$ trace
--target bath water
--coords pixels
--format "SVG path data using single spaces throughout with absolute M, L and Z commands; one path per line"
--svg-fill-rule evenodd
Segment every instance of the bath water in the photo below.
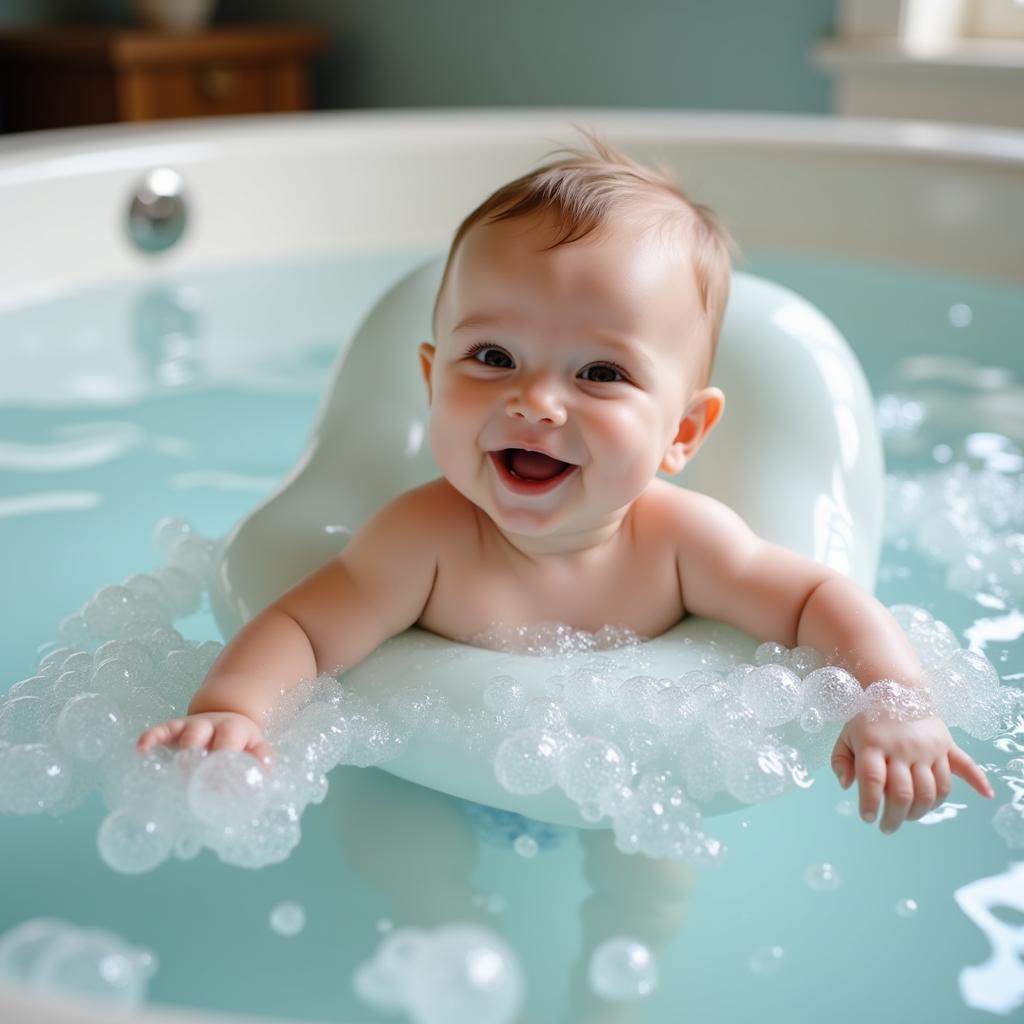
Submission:
M 31 917 L 56 917 L 82 927 L 102 927 L 158 954 L 148 1002 L 318 1021 L 384 1021 L 353 994 L 350 978 L 391 927 L 475 921 L 499 933 L 519 957 L 525 979 L 524 1021 L 809 1021 L 924 1020 L 940 1024 L 1014 1015 L 1012 992 L 1024 989 L 1024 971 L 1015 951 L 978 996 L 961 974 L 994 953 L 970 885 L 987 878 L 999 896 L 993 915 L 1024 947 L 1024 894 L 1009 868 L 1024 857 L 993 830 L 991 816 L 1014 795 L 1003 769 L 1024 742 L 1021 726 L 985 743 L 954 730 L 954 737 L 989 773 L 997 799 L 985 802 L 958 779 L 944 808 L 887 836 L 858 819 L 855 788 L 844 793 L 826 768 L 811 787 L 711 822 L 729 852 L 715 868 L 696 869 L 619 854 L 606 832 L 557 834 L 511 843 L 509 820 L 474 822 L 464 803 L 369 769 L 338 768 L 326 799 L 304 813 L 301 844 L 285 862 L 255 872 L 222 864 L 207 851 L 191 862 L 172 859 L 146 875 L 119 875 L 100 861 L 95 836 L 106 809 L 98 793 L 66 816 L 0 817 L 0 933 Z M 4 567 L 0 690 L 33 673 L 41 648 L 97 588 L 158 565 L 151 532 L 161 516 L 181 516 L 206 536 L 221 536 L 275 489 L 303 449 L 334 359 L 380 294 L 426 253 L 402 251 L 184 274 L 99 289 L 0 314 L 0 558 Z M 980 281 L 759 253 L 743 267 L 804 294 L 833 320 L 858 352 L 877 398 L 890 393 L 887 467 L 898 475 L 939 470 L 961 462 L 1020 480 L 1024 423 L 1019 326 L 1024 320 L 1024 291 Z M 885 547 L 876 595 L 886 604 L 919 604 L 984 653 L 1011 686 L 1024 682 L 1020 611 L 989 592 L 963 593 L 946 586 L 946 566 L 901 541 Z M 616 935 L 640 939 L 658 959 L 658 985 L 652 994 L 626 1005 L 599 1000 L 587 983 L 590 953 Z M 219 637 L 211 615 L 204 609 L 177 626 L 196 642 Z M 279 925 L 281 904 L 297 904 L 306 917 L 300 930 Z

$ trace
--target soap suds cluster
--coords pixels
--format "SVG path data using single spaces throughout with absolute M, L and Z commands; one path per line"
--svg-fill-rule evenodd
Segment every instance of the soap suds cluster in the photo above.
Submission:
M 701 864 L 713 863 L 725 850 L 706 830 L 702 810 L 720 797 L 749 804 L 812 785 L 812 769 L 825 762 L 844 722 L 860 712 L 908 720 L 934 713 L 978 738 L 992 738 L 1022 710 L 1021 690 L 1003 686 L 989 661 L 959 646 L 951 630 L 922 609 L 904 604 L 891 609 L 922 661 L 928 688 L 913 691 L 883 680 L 863 691 L 854 677 L 810 648 L 762 643 L 752 664 L 739 664 L 726 643 L 685 641 L 694 669 L 671 679 L 645 673 L 644 645 L 636 635 L 611 626 L 593 635 L 555 623 L 513 628 L 502 626 L 472 639 L 477 645 L 533 655 L 546 681 L 543 695 L 526 701 L 522 682 L 506 674 L 484 682 L 482 706 L 462 715 L 449 706 L 442 687 L 411 685 L 381 707 L 345 687 L 344 676 L 322 675 L 289 691 L 265 727 L 275 755 L 271 772 L 246 753 L 157 748 L 140 757 L 133 745 L 147 726 L 182 714 L 222 646 L 214 641 L 194 645 L 173 628 L 173 621 L 198 607 L 215 545 L 174 519 L 157 528 L 157 543 L 168 562 L 154 573 L 102 589 L 60 627 L 64 646 L 45 653 L 34 676 L 15 684 L 0 702 L 0 811 L 61 814 L 99 787 L 110 811 L 99 829 L 98 845 L 105 862 L 121 872 L 148 871 L 172 856 L 188 860 L 207 847 L 227 863 L 254 868 L 284 860 L 299 841 L 302 810 L 327 795 L 327 773 L 337 764 L 380 765 L 396 757 L 414 734 L 461 745 L 490 759 L 500 785 L 522 796 L 557 787 L 578 806 L 583 819 L 612 825 L 619 850 Z M 1017 826 L 1006 811 L 999 830 L 1005 835 Z
M 136 1008 L 145 1003 L 148 984 L 157 969 L 157 959 L 153 951 L 140 947 L 133 947 L 111 932 L 102 929 L 80 928 L 68 922 L 50 918 L 33 918 L 19 924 L 0 936 L 0 982 L 76 997 L 82 995 L 103 1000 L 116 1006 Z
M 514 951 L 494 932 L 476 925 L 456 923 L 429 930 L 408 927 L 392 930 L 380 943 L 372 958 L 358 966 L 353 979 L 353 990 L 369 1006 L 384 1013 L 404 1013 L 413 1024 L 507 1024 L 517 1018 L 523 1002 L 523 980 L 521 967 Z
M 908 546 L 946 567 L 946 585 L 950 590 L 969 595 L 985 591 L 1002 601 L 1019 607 L 1024 600 L 1024 474 L 1004 473 L 988 468 L 973 470 L 961 461 L 937 471 L 886 476 L 884 535 L 888 544 Z

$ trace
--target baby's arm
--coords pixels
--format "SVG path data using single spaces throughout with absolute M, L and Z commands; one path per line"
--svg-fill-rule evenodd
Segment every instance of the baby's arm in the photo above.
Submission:
M 340 555 L 302 580 L 255 617 L 225 647 L 190 703 L 188 717 L 152 727 L 141 735 L 136 746 L 141 753 L 158 744 L 249 751 L 265 760 L 270 754 L 261 732 L 265 713 L 281 700 L 282 691 L 324 672 L 351 668 L 387 639 L 417 622 L 430 595 L 435 577 L 437 544 L 431 541 L 431 527 L 443 524 L 432 505 L 437 500 L 421 488 L 399 496 L 363 525 Z
M 677 564 L 684 607 L 690 613 L 730 623 L 760 640 L 815 647 L 833 663 L 843 664 L 864 687 L 882 679 L 893 679 L 905 686 L 922 685 L 922 668 L 904 632 L 882 603 L 840 573 L 756 536 L 736 513 L 713 498 L 685 491 L 676 509 Z M 832 765 L 845 789 L 856 777 L 860 785 L 860 811 L 865 821 L 874 821 L 883 793 L 887 801 L 880 828 L 894 832 L 906 817 L 917 818 L 948 795 L 951 769 L 983 795 L 992 797 L 992 790 L 979 766 L 954 743 L 944 724 L 935 717 L 907 723 L 883 719 L 870 724 L 858 715 L 846 725 L 833 752 Z

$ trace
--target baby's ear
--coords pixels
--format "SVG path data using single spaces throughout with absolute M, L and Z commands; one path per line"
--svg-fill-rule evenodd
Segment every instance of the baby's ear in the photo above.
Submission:
M 431 375 L 433 362 L 436 350 L 434 345 L 427 342 L 419 344 L 419 353 L 421 369 L 427 389 L 428 397 L 428 405 L 432 400 L 432 390 Z
M 694 456 L 724 411 L 725 395 L 719 388 L 709 387 L 695 393 L 688 404 L 684 416 L 680 421 L 676 436 L 664 456 L 659 468 L 670 475 L 677 475 Z

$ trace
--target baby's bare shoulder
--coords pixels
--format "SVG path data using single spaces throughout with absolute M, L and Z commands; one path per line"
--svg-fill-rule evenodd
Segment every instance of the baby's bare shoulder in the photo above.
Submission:
M 688 542 L 707 535 L 708 531 L 734 531 L 742 526 L 742 519 L 728 505 L 708 495 L 682 487 L 656 477 L 636 506 L 639 524 L 648 536 L 653 531 L 667 540 L 671 538 Z
M 445 478 L 441 477 L 405 492 L 394 501 L 400 507 L 402 515 L 409 523 L 428 534 L 441 536 L 460 533 L 470 524 L 475 524 L 474 506 Z

